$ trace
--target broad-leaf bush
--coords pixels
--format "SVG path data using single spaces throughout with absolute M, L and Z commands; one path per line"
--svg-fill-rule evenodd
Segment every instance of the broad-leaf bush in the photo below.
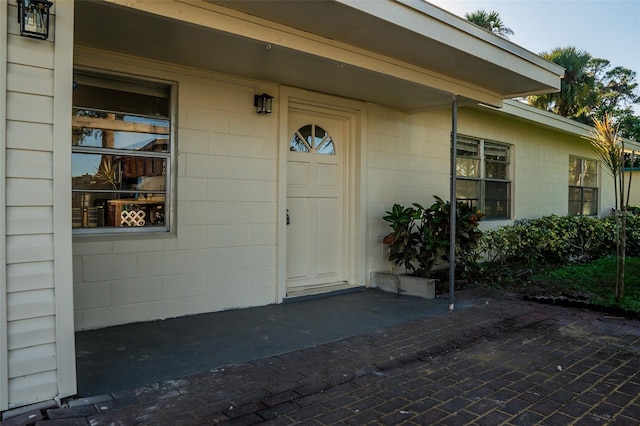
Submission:
M 387 212 L 383 219 L 392 227 L 392 232 L 385 236 L 382 242 L 389 246 L 389 260 L 400 266 L 404 266 L 408 275 L 427 277 L 434 265 L 440 259 L 448 261 L 450 242 L 450 213 L 451 203 L 435 196 L 436 203 L 426 208 L 415 202 L 410 208 L 395 203 L 392 210 Z M 465 203 L 459 202 L 456 208 L 456 259 L 461 262 L 472 258 L 482 234 L 478 227 L 478 221 L 483 217 L 477 208 L 469 206 Z

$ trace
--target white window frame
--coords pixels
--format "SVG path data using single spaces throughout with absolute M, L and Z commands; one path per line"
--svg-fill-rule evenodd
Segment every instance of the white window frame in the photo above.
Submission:
M 73 236 L 94 235 L 123 235 L 158 234 L 166 235 L 171 232 L 175 232 L 175 192 L 177 167 L 176 166 L 177 156 L 175 139 L 177 115 L 177 86 L 176 82 L 138 76 L 134 76 L 102 70 L 82 68 L 75 68 L 73 73 L 103 77 L 113 80 L 121 80 L 124 90 L 128 86 L 138 84 L 142 85 L 149 84 L 157 84 L 165 86 L 170 90 L 168 99 L 169 109 L 168 119 L 170 128 L 168 136 L 169 140 L 169 152 L 164 153 L 156 152 L 150 155 L 135 151 L 112 148 L 90 147 L 82 147 L 72 146 L 72 155 L 76 153 L 83 154 L 112 154 L 130 157 L 157 158 L 162 158 L 166 160 L 165 183 L 166 181 L 164 208 L 164 225 L 149 227 L 142 226 L 138 227 L 131 226 L 113 227 L 72 227 Z M 125 111 L 115 111 L 113 112 L 137 115 L 141 115 Z M 75 191 L 72 186 L 72 192 L 84 192 L 80 189 Z M 77 108 L 74 103 L 73 108 Z M 111 192 L 120 192 L 116 190 Z
M 487 194 L 486 187 L 487 182 L 507 183 L 507 195 L 506 206 L 507 212 L 505 216 L 487 216 L 484 220 L 511 220 L 513 199 L 512 187 L 513 181 L 511 177 L 513 175 L 512 170 L 512 159 L 513 146 L 506 143 L 480 138 L 463 135 L 457 135 L 458 141 L 476 144 L 477 148 L 477 157 L 472 157 L 458 156 L 456 152 L 456 170 L 458 169 L 457 164 L 458 158 L 476 158 L 479 163 L 479 174 L 477 177 L 461 176 L 456 171 L 456 179 L 458 182 L 463 181 L 470 181 L 477 182 L 479 187 L 477 195 L 477 207 L 484 213 L 486 212 L 486 198 Z M 507 179 L 490 178 L 486 176 L 486 170 L 485 145 L 487 143 L 501 146 L 506 148 L 508 157 L 505 163 Z M 456 197 L 457 202 L 469 202 L 472 206 L 476 198 L 460 198 Z
M 579 181 L 574 183 L 569 182 L 568 189 L 568 204 L 567 206 L 569 215 L 580 216 L 598 216 L 600 197 L 599 183 L 600 175 L 599 171 L 600 167 L 599 162 L 595 159 L 571 155 L 569 157 L 569 164 L 570 166 L 572 159 L 579 160 L 580 166 Z M 585 204 L 584 197 L 584 193 L 585 189 L 595 191 L 595 208 L 593 214 L 585 214 L 584 211 Z M 594 179 L 596 186 L 589 186 L 585 185 L 585 162 L 589 161 L 594 164 L 594 169 L 596 174 Z M 572 189 L 580 189 L 580 211 L 577 213 L 572 212 L 570 206 L 571 200 L 570 193 Z M 570 171 L 568 170 L 568 176 L 570 179 Z

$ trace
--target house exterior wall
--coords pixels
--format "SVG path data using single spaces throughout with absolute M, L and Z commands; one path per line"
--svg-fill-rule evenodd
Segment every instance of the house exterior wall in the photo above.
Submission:
M 77 330 L 90 329 L 131 322 L 152 320 L 240 307 L 263 305 L 276 302 L 276 230 L 278 151 L 277 111 L 269 115 L 257 115 L 253 106 L 253 94 L 265 92 L 277 95 L 277 87 L 239 79 L 114 56 L 102 56 L 96 52 L 76 52 L 76 65 L 177 82 L 177 109 L 175 150 L 177 154 L 177 185 L 175 193 L 177 226 L 168 234 L 114 236 L 75 236 L 73 248 L 75 309 L 75 326 Z
M 57 138 L 70 134 L 68 123 L 70 118 L 69 101 L 72 50 L 73 2 L 60 5 L 52 18 L 52 35 L 46 42 L 21 37 L 16 19 L 17 9 L 15 2 L 0 1 L 0 43 L 0 65 L 4 81 L 0 87 L 2 101 L 0 147 L 3 163 L 2 190 L 3 196 L 0 203 L 5 219 L 2 230 L 2 270 L 0 286 L 0 328 L 2 335 L 0 342 L 0 410 L 75 394 L 75 355 L 71 308 L 72 302 L 70 246 L 70 225 L 57 228 L 57 216 L 70 210 L 64 202 L 69 193 L 68 182 L 60 172 L 69 162 L 64 160 L 65 149 L 56 152 Z M 61 24 L 57 32 L 55 22 Z
M 629 197 L 628 201 L 630 206 L 640 206 L 640 174 L 636 169 L 632 172 L 628 172 L 630 171 L 625 172 L 625 186 L 628 185 L 629 179 L 631 179 L 631 188 L 629 192 Z
M 253 95 L 260 92 L 279 93 L 278 86 L 164 64 L 148 62 L 126 57 L 79 49 L 75 56 L 76 66 L 125 73 L 177 82 L 177 109 L 175 150 L 177 158 L 177 179 L 176 196 L 177 226 L 168 234 L 113 236 L 76 236 L 73 243 L 75 327 L 79 330 L 242 307 L 263 305 L 280 301 L 283 293 L 278 276 L 278 256 L 285 256 L 278 248 L 279 193 L 279 158 L 283 153 L 278 128 L 282 125 L 284 112 L 275 107 L 271 115 L 257 115 L 252 106 Z M 381 218 L 393 204 L 431 203 L 434 195 L 449 199 L 449 141 L 451 130 L 451 109 L 408 113 L 381 106 L 366 105 L 361 140 L 363 162 L 354 162 L 349 172 L 361 177 L 365 226 L 353 225 L 366 235 L 364 277 L 359 273 L 355 285 L 366 285 L 369 272 L 389 269 L 382 240 L 389 227 Z M 569 154 L 594 158 L 587 142 L 578 136 L 551 130 L 503 114 L 468 108 L 460 108 L 457 133 L 511 144 L 512 219 L 567 213 Z M 611 201 L 605 176 L 601 176 L 600 206 L 608 206 Z M 482 228 L 494 228 L 512 221 L 484 221 Z
M 511 169 L 513 180 L 513 219 L 538 217 L 548 215 L 566 215 L 568 211 L 568 178 L 569 156 L 575 156 L 599 161 L 587 140 L 578 135 L 565 133 L 546 128 L 521 119 L 515 119 L 504 114 L 486 112 L 475 109 L 463 109 L 460 114 L 458 133 L 510 144 L 513 148 Z M 612 178 L 604 169 L 600 168 L 599 175 L 599 213 L 614 205 Z M 485 222 L 485 227 L 494 227 L 505 223 L 495 222 Z
M 409 205 L 415 202 L 425 205 L 432 205 L 434 195 L 449 200 L 451 110 L 438 110 L 407 115 L 401 112 L 378 107 L 370 107 L 367 158 L 367 272 L 389 270 L 392 266 L 387 260 L 388 252 L 381 239 L 390 231 L 389 225 L 381 219 L 394 203 Z M 486 220 L 481 223 L 481 229 L 492 229 L 512 223 L 513 219 L 538 217 L 551 214 L 566 215 L 568 211 L 568 171 L 570 155 L 592 159 L 596 159 L 587 141 L 578 136 L 551 130 L 504 114 L 483 111 L 476 108 L 460 108 L 458 112 L 458 134 L 510 144 L 511 148 L 512 220 Z M 613 205 L 612 180 L 606 172 L 601 171 L 599 179 L 599 211 L 603 211 Z
M 388 270 L 389 266 L 386 248 L 382 243 L 382 237 L 388 233 L 389 225 L 381 219 L 394 203 L 409 205 L 414 202 L 431 204 L 433 200 L 432 195 L 447 197 L 449 185 L 449 137 L 451 130 L 451 113 L 447 110 L 442 110 L 408 115 L 403 112 L 376 106 L 369 106 L 366 159 L 367 239 L 367 272 Z
M 272 115 L 257 115 L 252 105 L 255 93 L 269 92 L 277 97 L 281 88 L 276 85 L 73 47 L 73 1 L 55 2 L 52 37 L 44 42 L 18 36 L 15 1 L 0 0 L 0 68 L 6 79 L 0 82 L 0 158 L 6 166 L 0 178 L 0 207 L 6 218 L 0 229 L 0 410 L 75 394 L 75 356 L 73 331 L 271 303 L 282 300 L 282 281 L 278 276 L 281 260 L 282 202 L 283 136 L 279 131 L 287 113 L 275 104 Z M 176 83 L 174 222 L 170 232 L 159 234 L 71 236 L 71 86 L 73 66 L 159 79 Z M 430 203 L 434 194 L 448 199 L 451 112 L 447 109 L 409 114 L 385 107 L 359 104 L 352 111 L 359 127 L 349 173 L 356 189 L 352 226 L 358 248 L 352 250 L 355 284 L 365 284 L 368 272 L 389 268 L 381 239 L 388 226 L 380 219 L 393 203 Z M 513 144 L 514 215 L 518 217 L 567 212 L 566 177 L 569 153 L 592 157 L 574 138 L 473 110 L 460 110 L 459 133 Z M 543 188 L 526 182 L 538 182 L 543 174 Z M 539 202 L 544 194 L 549 202 Z

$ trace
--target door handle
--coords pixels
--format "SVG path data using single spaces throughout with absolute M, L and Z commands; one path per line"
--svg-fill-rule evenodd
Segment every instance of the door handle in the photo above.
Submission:
M 289 225 L 290 224 L 290 220 L 289 209 L 287 209 L 286 212 L 286 225 Z

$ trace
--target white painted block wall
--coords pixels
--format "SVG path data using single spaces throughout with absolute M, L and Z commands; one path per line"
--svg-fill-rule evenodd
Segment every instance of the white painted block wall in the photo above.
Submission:
M 216 75 L 192 74 L 188 70 L 148 69 L 148 76 L 177 81 L 178 108 L 176 148 L 177 152 L 176 225 L 171 234 L 105 238 L 91 237 L 75 237 L 73 247 L 74 265 L 75 325 L 78 331 L 132 322 L 153 320 L 241 307 L 264 305 L 276 302 L 276 272 L 277 128 L 277 113 L 259 116 L 252 105 L 257 83 L 231 80 Z M 260 91 L 275 93 L 277 87 L 260 87 Z M 146 72 L 136 67 L 136 72 L 144 77 Z M 128 70 L 126 65 L 116 66 L 121 70 Z
M 409 205 L 415 202 L 431 205 L 434 194 L 449 200 L 451 113 L 449 109 L 406 115 L 401 112 L 371 107 L 368 120 L 370 124 L 368 133 L 367 170 L 367 272 L 389 270 L 393 265 L 387 261 L 388 249 L 382 242 L 383 237 L 390 232 L 390 227 L 382 218 L 394 203 Z M 580 137 L 530 124 L 504 114 L 488 113 L 476 109 L 460 108 L 458 118 L 458 134 L 512 144 L 511 156 L 512 168 L 513 218 L 533 218 L 551 214 L 566 215 L 568 210 L 568 168 L 570 155 L 596 159 L 587 140 Z M 613 205 L 612 179 L 605 172 L 600 175 L 600 211 Z M 490 229 L 509 224 L 513 221 L 487 221 L 481 222 L 481 229 Z
M 257 83 L 156 65 L 147 69 L 143 64 L 134 67 L 136 74 L 174 80 L 179 83 L 177 150 L 177 226 L 175 234 L 132 238 L 106 238 L 77 237 L 74 242 L 74 264 L 76 329 L 85 329 L 235 308 L 269 304 L 276 301 L 276 230 L 278 154 L 278 111 L 266 116 L 256 115 L 251 105 Z M 364 150 L 365 165 L 363 189 L 366 193 L 366 272 L 389 270 L 382 238 L 390 228 L 381 218 L 394 203 L 433 203 L 433 195 L 449 199 L 451 111 L 447 108 L 410 114 L 370 104 L 367 109 Z M 568 200 L 568 160 L 570 154 L 594 158 L 587 142 L 577 136 L 545 129 L 508 116 L 461 107 L 459 111 L 458 133 L 512 144 L 513 218 L 567 213 Z M 128 65 L 111 60 L 95 63 L 95 55 L 76 55 L 80 63 L 129 71 Z M 607 177 L 602 175 L 601 206 L 608 206 L 611 196 L 607 188 Z M 481 224 L 484 229 L 511 223 L 507 221 L 488 221 Z M 277 94 L 277 86 L 260 89 Z

